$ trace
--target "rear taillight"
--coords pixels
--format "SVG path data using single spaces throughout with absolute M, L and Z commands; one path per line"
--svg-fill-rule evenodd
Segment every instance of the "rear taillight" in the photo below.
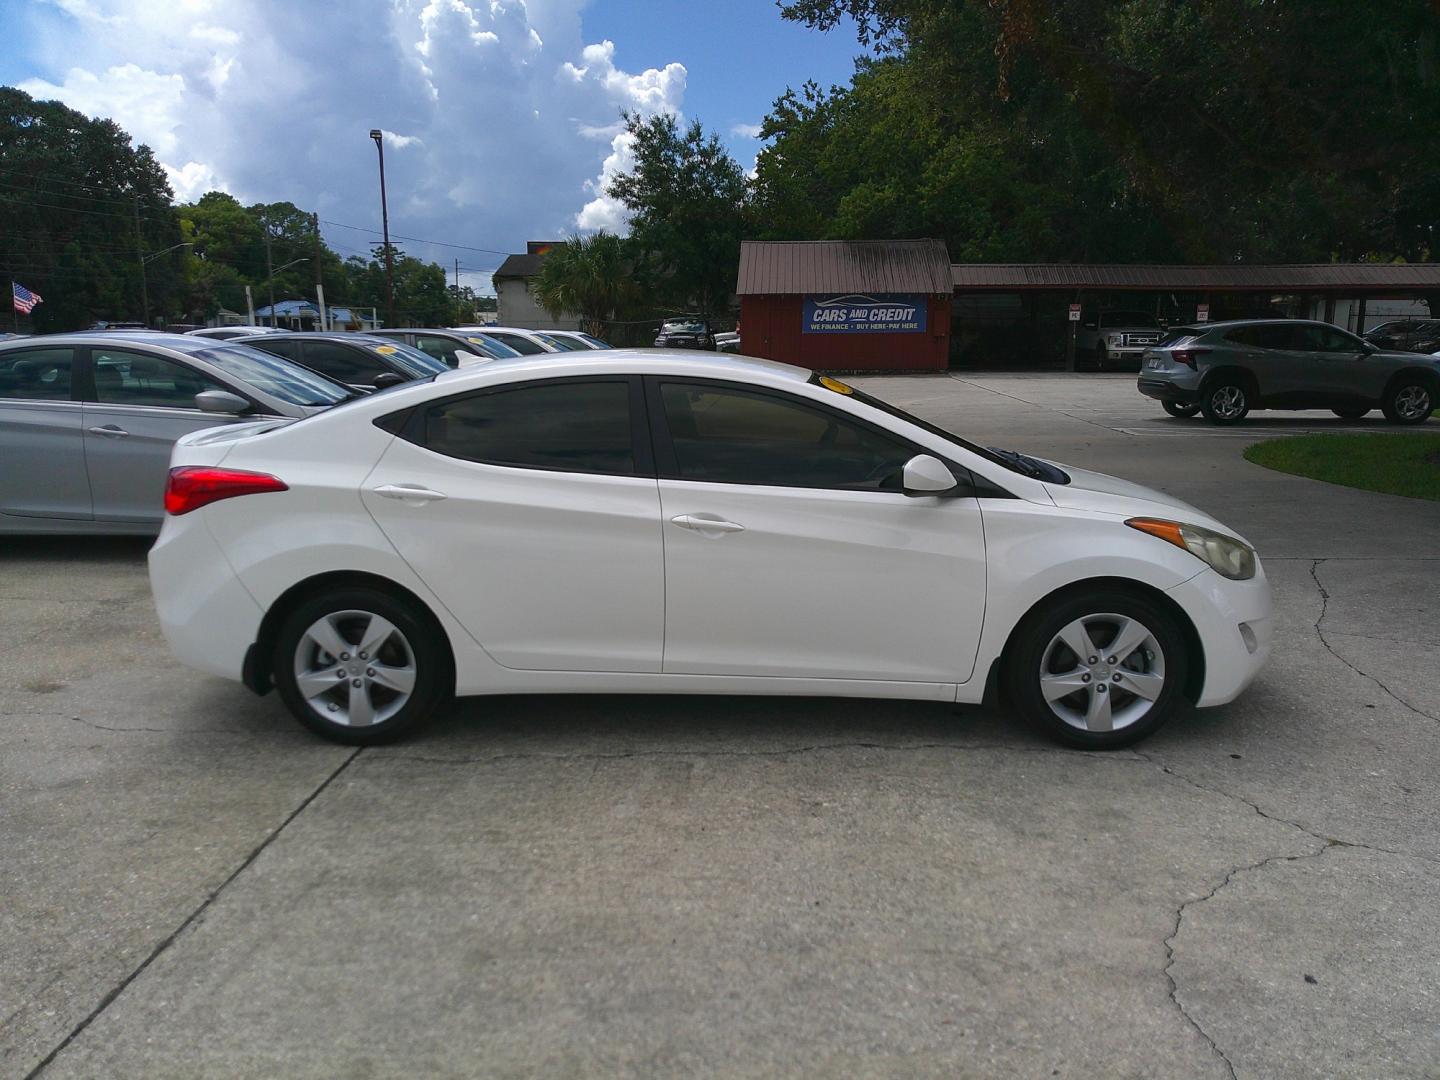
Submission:
M 272 475 L 240 470 L 190 466 L 170 469 L 163 503 L 167 513 L 179 516 L 217 501 L 244 495 L 288 490 L 288 485 Z
M 1207 354 L 1212 350 L 1205 348 L 1197 349 L 1177 349 L 1171 350 L 1170 355 L 1172 359 L 1194 370 L 1198 367 L 1196 357 Z

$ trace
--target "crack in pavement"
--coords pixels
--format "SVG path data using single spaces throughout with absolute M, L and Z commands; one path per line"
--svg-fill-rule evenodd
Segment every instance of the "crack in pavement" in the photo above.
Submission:
M 1349 669 L 1374 683 L 1387 695 L 1404 708 L 1416 714 L 1440 723 L 1440 717 L 1411 703 L 1391 689 L 1381 679 L 1352 663 L 1334 649 L 1326 637 L 1322 625 L 1328 611 L 1328 603 L 1330 596 L 1320 579 L 1318 569 L 1320 565 L 1329 560 L 1322 558 L 1312 560 L 1310 568 L 1310 575 L 1314 581 L 1321 596 L 1322 604 L 1320 615 L 1313 624 L 1320 642 L 1327 651 Z
M 26 1080 L 32 1080 L 41 1075 L 68 1046 L 81 1034 L 192 925 L 196 922 L 230 884 L 253 863 L 316 798 L 352 764 L 365 748 L 357 746 L 258 844 L 249 853 L 231 873 L 168 935 L 151 950 L 144 960 L 105 995 L 93 1010 L 78 1023 L 26 1076 Z
M 1211 900 L 1228 886 L 1239 874 L 1260 869 L 1276 862 L 1294 862 L 1318 857 L 1337 844 L 1324 843 L 1318 850 L 1298 855 L 1273 855 L 1253 863 L 1232 867 L 1225 875 L 1207 894 L 1187 900 L 1176 909 L 1174 927 L 1163 943 L 1168 958 L 1163 973 L 1169 985 L 1169 999 L 1180 1014 L 1203 1039 L 1226 1067 L 1231 1080 L 1238 1080 L 1234 1064 L 1216 1041 L 1182 1004 L 1178 996 L 1178 985 L 1172 972 L 1176 961 L 1174 945 L 1183 924 L 1185 912 L 1191 907 Z

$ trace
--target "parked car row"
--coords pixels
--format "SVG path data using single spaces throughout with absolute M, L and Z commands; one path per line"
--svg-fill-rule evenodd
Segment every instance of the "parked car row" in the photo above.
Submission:
M 1253 409 L 1330 409 L 1341 418 L 1355 420 L 1378 407 L 1392 424 L 1419 424 L 1427 420 L 1440 402 L 1440 358 L 1422 353 L 1385 349 L 1331 324 L 1306 320 L 1243 320 L 1171 327 L 1155 345 L 1145 351 L 1137 386 L 1142 394 L 1158 399 L 1169 414 L 1181 418 L 1201 413 L 1214 424 L 1238 424 Z

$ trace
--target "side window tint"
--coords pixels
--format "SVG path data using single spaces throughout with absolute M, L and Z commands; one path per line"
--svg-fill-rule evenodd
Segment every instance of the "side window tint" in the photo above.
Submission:
M 1322 346 L 1325 351 L 1345 353 L 1356 353 L 1361 351 L 1361 345 L 1353 338 L 1337 329 L 1325 328 L 1317 328 L 1322 342 Z
M 298 361 L 300 356 L 300 342 L 293 340 L 283 340 L 279 341 L 269 340 L 267 335 L 250 335 L 244 343 L 290 360 Z
M 910 448 L 828 411 L 772 395 L 699 384 L 662 383 L 661 396 L 680 477 L 689 480 L 771 486 L 901 491 L 904 463 L 914 454 Z
M 530 339 L 514 335 L 499 333 L 495 333 L 491 335 L 518 352 L 524 355 L 536 355 L 546 352 L 543 347 Z
M 0 398 L 35 400 L 71 401 L 71 378 L 73 350 L 69 348 L 40 348 L 7 351 L 0 354 Z
M 1227 340 L 1243 347 L 1255 347 L 1261 344 L 1255 327 L 1239 327 L 1229 331 L 1226 335 Z
M 635 476 L 629 383 L 620 381 L 586 381 L 522 387 L 478 394 L 424 409 L 421 442 L 430 450 L 453 457 L 490 464 L 561 471 Z
M 341 382 L 357 384 L 368 384 L 387 369 L 377 360 L 364 351 L 335 343 L 319 341 L 305 341 L 301 362 L 306 366 Z
M 449 339 L 436 336 L 422 335 L 415 335 L 414 340 L 415 347 L 434 358 L 439 359 L 451 367 L 459 366 L 456 351 L 460 348 L 456 343 Z
M 91 352 L 97 403 L 108 404 L 197 409 L 194 399 L 198 393 L 210 390 L 228 390 L 225 386 L 181 363 L 144 353 L 95 348 Z

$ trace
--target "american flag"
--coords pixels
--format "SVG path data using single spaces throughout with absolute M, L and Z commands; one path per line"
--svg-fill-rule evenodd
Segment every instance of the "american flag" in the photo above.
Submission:
M 43 298 L 38 294 L 32 292 L 17 282 L 12 282 L 14 308 L 20 313 L 29 314 L 36 305 L 43 302 Z

